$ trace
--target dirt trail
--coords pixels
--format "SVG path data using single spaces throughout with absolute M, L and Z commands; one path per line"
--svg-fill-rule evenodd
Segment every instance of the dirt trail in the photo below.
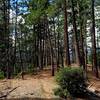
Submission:
M 45 99 L 52 98 L 59 98 L 55 96 L 54 97 L 53 90 L 56 86 L 57 86 L 55 82 L 53 77 L 50 75 L 50 71 L 46 70 L 47 71 L 43 71 L 38 74 L 39 75 L 31 76 L 26 76 L 25 79 L 26 80 L 18 79 L 4 80 L 0 81 L 0 92 L 1 90 L 0 95 L 1 95 L 5 94 L 12 89 L 16 87 L 18 87 L 8 95 L 7 98 L 21 98 L 25 97 L 38 98 L 36 97 L 41 98 L 47 98 Z

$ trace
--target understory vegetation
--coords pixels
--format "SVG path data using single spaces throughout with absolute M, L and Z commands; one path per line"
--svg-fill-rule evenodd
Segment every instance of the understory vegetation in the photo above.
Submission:
M 87 83 L 86 85 L 86 80 L 84 76 L 83 72 L 81 68 L 73 68 L 67 67 L 63 69 L 62 69 L 58 72 L 57 72 L 56 76 L 56 80 L 59 86 L 58 88 L 54 90 L 56 96 L 57 95 L 58 95 L 63 98 L 66 98 L 70 96 L 77 97 L 78 96 L 82 96 L 84 92 L 85 89 L 86 91 Z

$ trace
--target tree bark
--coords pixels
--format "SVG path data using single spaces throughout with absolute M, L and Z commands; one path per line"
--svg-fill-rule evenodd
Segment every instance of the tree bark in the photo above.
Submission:
M 77 34 L 77 30 L 76 19 L 76 15 L 75 11 L 74 4 L 73 0 L 71 0 L 72 2 L 72 10 L 73 16 L 72 14 L 73 20 L 73 27 L 74 35 L 75 47 L 76 60 L 76 62 L 80 67 L 81 62 L 80 64 L 80 54 L 79 47 Z
M 66 0 L 64 0 L 64 40 L 65 54 L 65 65 L 69 66 L 70 64 L 70 59 L 69 46 L 69 42 L 68 31 L 68 27 L 67 16 L 68 18 L 67 13 L 67 7 Z
M 92 0 L 92 47 L 93 61 L 93 70 L 95 74 L 95 75 L 98 79 L 99 76 L 97 64 L 97 60 L 96 51 L 96 42 L 95 29 L 95 21 L 94 8 L 94 0 Z

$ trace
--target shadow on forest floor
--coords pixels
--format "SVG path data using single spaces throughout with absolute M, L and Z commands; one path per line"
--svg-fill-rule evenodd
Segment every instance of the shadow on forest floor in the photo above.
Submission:
M 48 98 L 50 99 L 46 98 L 19 98 L 13 99 L 15 98 L 9 99 L 3 98 L 5 99 L 0 99 L 1 100 L 63 100 L 59 98 Z

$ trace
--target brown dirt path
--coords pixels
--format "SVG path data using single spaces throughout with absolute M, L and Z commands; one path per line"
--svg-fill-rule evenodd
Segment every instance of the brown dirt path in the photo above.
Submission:
M 56 86 L 57 86 L 55 82 L 53 77 L 50 75 L 50 71 L 46 70 L 44 71 L 38 73 L 40 74 L 33 76 L 26 76 L 25 79 L 26 80 L 18 79 L 4 80 L 0 81 L 0 95 L 4 95 L 3 94 L 8 92 L 9 91 L 13 88 L 17 87 L 17 89 L 16 89 L 10 93 L 7 97 L 8 98 L 23 98 L 28 97 L 35 98 L 39 97 L 37 98 L 47 98 L 45 99 L 54 98 L 59 98 L 55 96 L 54 97 L 53 90 Z

